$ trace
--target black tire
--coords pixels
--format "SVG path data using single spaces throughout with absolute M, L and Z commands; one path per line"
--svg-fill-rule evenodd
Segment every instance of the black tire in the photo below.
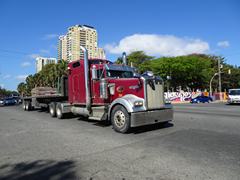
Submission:
M 49 106 L 49 112 L 51 116 L 52 117 L 56 117 L 57 116 L 56 113 L 56 104 L 58 103 L 54 102 L 51 102 Z
M 26 101 L 26 107 L 25 105 L 26 111 L 31 111 L 32 110 L 31 103 L 30 101 Z
M 120 105 L 116 105 L 113 109 L 111 113 L 111 122 L 115 131 L 121 133 L 125 133 L 129 132 L 131 128 L 130 125 L 130 120 L 131 116 L 130 115 L 124 107 Z
M 64 116 L 67 115 L 62 112 L 61 103 L 57 103 L 56 108 L 56 114 L 58 119 L 62 119 L 66 117 Z
M 26 110 L 26 102 L 25 100 L 22 104 L 22 108 L 23 108 L 25 112 Z

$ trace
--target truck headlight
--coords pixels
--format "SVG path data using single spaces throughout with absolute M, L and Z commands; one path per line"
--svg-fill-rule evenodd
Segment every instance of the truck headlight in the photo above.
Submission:
M 143 102 L 141 101 L 135 101 L 134 104 L 135 107 L 143 106 Z
M 165 104 L 171 104 L 171 100 L 169 99 L 165 99 Z

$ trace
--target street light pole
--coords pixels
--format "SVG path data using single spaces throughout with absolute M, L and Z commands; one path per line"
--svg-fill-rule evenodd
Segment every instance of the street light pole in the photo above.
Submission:
M 218 73 L 214 73 L 216 74 L 211 78 L 210 83 L 210 95 L 212 98 L 212 91 L 211 84 L 213 79 L 217 74 L 218 76 Z
M 219 81 L 219 89 L 220 101 L 222 101 L 221 90 L 221 80 L 220 67 L 220 56 L 218 56 L 218 67 Z

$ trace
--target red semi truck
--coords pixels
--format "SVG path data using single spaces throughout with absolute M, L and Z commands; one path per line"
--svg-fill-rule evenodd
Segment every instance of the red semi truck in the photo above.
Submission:
M 133 67 L 126 66 L 126 54 L 123 52 L 123 65 L 117 65 L 109 61 L 98 59 L 88 59 L 87 54 L 87 50 L 82 46 L 80 46 L 84 53 L 84 58 L 73 62 L 69 62 L 68 69 L 68 76 L 62 77 L 61 84 L 61 94 L 53 95 L 37 96 L 27 97 L 23 98 L 23 107 L 26 111 L 30 111 L 35 107 L 44 107 L 49 108 L 50 115 L 53 117 L 62 118 L 67 114 L 72 113 L 75 115 L 86 116 L 90 119 L 102 121 L 104 120 L 111 121 L 113 127 L 116 132 L 125 133 L 129 131 L 133 127 L 141 126 L 151 124 L 163 124 L 173 120 L 173 107 L 170 101 L 164 98 L 164 80 L 150 72 L 140 77 L 137 73 L 134 73 Z

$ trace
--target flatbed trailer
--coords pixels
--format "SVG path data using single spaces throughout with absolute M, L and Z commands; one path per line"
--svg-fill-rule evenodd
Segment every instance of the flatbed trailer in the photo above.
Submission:
M 22 97 L 23 101 L 22 105 L 25 110 L 28 111 L 32 110 L 35 107 L 48 108 L 51 103 L 54 102 L 63 102 L 67 103 L 68 102 L 68 98 L 67 96 L 63 96 L 60 94 L 56 94 L 52 95 L 43 95 L 39 96 L 25 97 L 23 99 Z

